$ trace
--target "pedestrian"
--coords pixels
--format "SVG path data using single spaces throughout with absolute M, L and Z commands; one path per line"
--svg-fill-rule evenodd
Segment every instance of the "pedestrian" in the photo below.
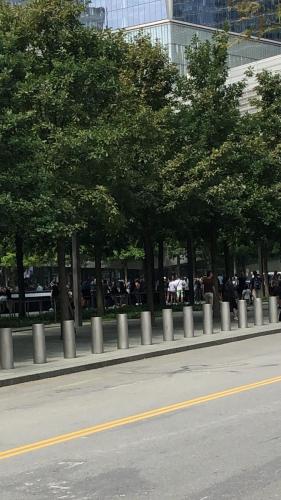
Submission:
M 52 306 L 54 310 L 55 314 L 55 322 L 57 318 L 57 314 L 59 311 L 59 286 L 58 282 L 52 282 L 51 285 L 51 298 Z
M 237 311 L 238 313 L 237 307 L 236 292 L 235 287 L 233 283 L 231 278 L 228 278 L 225 283 L 223 287 L 222 297 L 224 302 L 229 302 L 230 310 L 231 313 L 233 313 L 233 318 L 234 320 L 238 320 Z
M 212 305 L 213 307 L 215 290 L 214 279 L 213 273 L 210 271 L 208 271 L 206 276 L 203 279 L 204 298 L 206 303 Z
M 167 304 L 172 304 L 176 302 L 176 297 L 177 287 L 174 276 L 173 275 L 171 279 L 169 279 L 168 285 Z
M 277 271 L 274 271 L 274 273 L 270 280 L 270 295 L 275 296 L 279 296 L 279 277 Z
M 241 298 L 246 301 L 248 307 L 251 303 L 252 297 L 250 288 L 249 288 L 248 284 L 245 284 L 244 290 L 242 292 Z
M 142 305 L 142 298 L 141 283 L 139 279 L 138 279 L 136 280 L 135 281 L 135 286 L 134 290 L 135 300 L 135 305 L 137 306 Z
M 253 299 L 260 298 L 261 298 L 262 286 L 262 279 L 260 275 L 259 275 L 257 271 L 254 271 L 253 273 L 253 277 L 252 277 L 250 286 L 253 298 Z
M 177 278 L 174 283 L 176 290 L 176 300 L 178 303 L 182 303 L 184 300 L 184 292 L 187 286 L 187 284 L 185 280 L 181 278 Z
M 246 278 L 244 273 L 242 271 L 239 275 L 238 280 L 237 290 L 239 298 L 240 299 L 242 299 L 242 295 L 244 288 L 245 290 L 246 282 Z
M 189 279 L 186 277 L 184 277 L 183 282 L 183 302 L 187 303 L 188 302 L 190 301 L 189 292 L 190 292 L 189 285 Z
M 202 300 L 202 281 L 201 279 L 197 277 L 194 282 L 194 292 L 195 298 L 194 296 L 195 303 L 196 303 L 200 304 Z

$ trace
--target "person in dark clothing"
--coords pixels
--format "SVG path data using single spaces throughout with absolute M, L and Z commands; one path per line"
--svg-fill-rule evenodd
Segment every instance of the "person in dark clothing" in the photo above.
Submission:
M 231 279 L 229 278 L 226 282 L 223 287 L 223 291 L 222 295 L 223 301 L 228 302 L 230 306 L 230 310 L 233 314 L 233 319 L 237 320 L 238 319 L 237 314 L 237 304 L 235 287 L 234 286 Z
M 253 298 L 261 298 L 262 296 L 262 277 L 256 272 L 258 271 L 253 271 L 253 276 L 250 283 L 250 286 L 252 293 Z
M 270 287 L 270 295 L 279 297 L 280 287 L 280 277 L 277 272 L 278 271 L 274 271 L 274 273 L 272 277 L 269 281 Z
M 245 273 L 241 273 L 238 278 L 238 283 L 237 290 L 239 298 L 240 299 L 242 299 L 242 295 L 243 291 L 245 288 L 246 282 L 246 278 L 244 274 Z

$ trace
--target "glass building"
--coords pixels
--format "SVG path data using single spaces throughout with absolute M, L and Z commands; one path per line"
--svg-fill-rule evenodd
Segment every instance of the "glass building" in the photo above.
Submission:
M 100 29 L 110 28 L 115 29 L 126 29 L 130 38 L 134 38 L 140 31 L 150 36 L 153 41 L 162 43 L 167 49 L 170 59 L 178 66 L 180 73 L 185 74 L 187 70 L 185 54 L 186 48 L 196 34 L 201 41 L 211 39 L 217 28 L 223 26 L 225 22 L 232 19 L 233 23 L 237 23 L 237 31 L 242 31 L 247 27 L 242 25 L 234 12 L 227 5 L 226 0 L 91 0 L 86 5 L 82 20 L 86 26 L 95 26 Z M 268 40 L 231 33 L 229 48 L 229 67 L 231 68 L 281 54 L 281 43 L 274 40 Z
M 177 65 L 181 74 L 186 74 L 187 70 L 187 63 L 185 53 L 187 47 L 191 42 L 195 35 L 201 40 L 210 40 L 216 31 L 216 29 L 191 25 L 177 21 L 162 21 L 160 22 L 142 26 L 141 30 L 144 34 L 148 34 L 154 42 L 160 42 L 167 48 L 170 59 Z M 264 41 L 259 39 L 230 34 L 228 53 L 228 66 L 231 68 L 274 56 L 281 54 L 281 43 L 270 41 Z M 139 28 L 133 27 L 127 29 L 131 38 L 135 37 L 139 33 Z
M 276 29 L 272 31 L 265 28 L 272 26 L 279 21 L 277 10 L 281 4 L 281 0 L 261 0 L 251 3 L 253 10 L 251 13 L 246 11 L 241 1 L 235 0 L 90 0 L 87 9 L 89 18 L 88 22 L 95 22 L 95 17 L 100 23 L 100 16 L 103 16 L 103 26 L 115 29 L 122 28 L 168 19 L 181 21 L 194 24 L 218 28 L 223 28 L 227 25 L 231 31 L 239 33 L 245 32 L 245 30 L 251 30 L 253 34 L 266 32 L 268 37 L 274 39 L 279 39 L 281 36 L 280 30 Z M 244 12 L 241 11 L 241 3 L 244 8 Z
M 85 1 L 86 9 L 86 15 L 82 17 L 85 24 L 91 24 L 95 21 L 95 17 L 100 15 L 101 10 L 103 12 L 104 28 L 110 28 L 115 29 L 128 27 L 166 19 L 170 17 L 169 6 L 172 0 L 90 0 L 90 2 Z
M 91 26 L 101 29 L 126 29 L 130 38 L 134 38 L 140 31 L 150 36 L 153 41 L 161 43 L 167 50 L 171 61 L 175 63 L 183 75 L 187 72 L 185 52 L 193 37 L 197 35 L 200 40 L 211 39 L 216 29 L 225 27 L 227 22 L 230 29 L 229 64 L 230 68 L 250 63 L 281 54 L 281 29 L 269 32 L 270 40 L 246 36 L 242 34 L 248 27 L 257 28 L 262 20 L 269 25 L 275 21 L 275 13 L 280 0 L 258 0 L 252 3 L 259 5 L 259 12 L 247 19 L 241 16 L 234 7 L 238 0 L 76 0 L 85 4 L 85 10 L 81 17 L 85 26 Z M 9 0 L 15 4 L 21 3 L 25 0 Z

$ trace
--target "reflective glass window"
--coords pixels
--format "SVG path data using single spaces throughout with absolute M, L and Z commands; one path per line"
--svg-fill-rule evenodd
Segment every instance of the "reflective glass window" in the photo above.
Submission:
M 156 21 L 165 19 L 167 17 L 166 0 L 92 0 L 87 4 L 85 13 L 83 16 L 83 20 L 87 25 L 86 18 L 91 16 L 90 24 L 100 27 L 100 12 L 103 11 L 103 27 L 117 29 Z

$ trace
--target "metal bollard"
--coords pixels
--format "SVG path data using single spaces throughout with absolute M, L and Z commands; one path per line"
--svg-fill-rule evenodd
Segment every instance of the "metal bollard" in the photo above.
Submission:
M 14 368 L 13 349 L 13 345 L 12 332 L 10 328 L 4 328 L 0 329 L 0 364 L 2 369 L 12 369 Z
M 269 299 L 269 323 L 277 323 L 279 318 L 278 317 L 278 308 L 277 297 L 275 296 L 270 296 Z
M 144 345 L 151 345 L 152 343 L 152 332 L 151 315 L 150 311 L 144 311 L 142 312 L 141 313 L 141 344 Z
M 32 326 L 33 342 L 33 359 L 35 364 L 42 364 L 47 362 L 46 349 L 45 335 L 44 324 L 33 324 Z
M 173 317 L 173 314 L 172 309 L 164 309 L 162 310 L 163 324 L 163 340 L 166 341 L 173 341 L 174 339 Z
M 104 352 L 103 339 L 103 331 L 102 318 L 100 317 L 92 317 L 91 320 L 91 347 L 92 353 L 99 354 Z
M 128 329 L 128 323 L 127 314 L 123 313 L 117 315 L 117 321 L 118 341 L 118 349 L 127 349 L 129 348 Z
M 255 298 L 254 301 L 254 325 L 257 326 L 262 326 L 263 324 L 263 316 L 262 299 L 260 298 Z
M 238 303 L 238 327 L 241 328 L 246 328 L 248 327 L 247 310 L 247 304 L 245 300 L 239 300 Z
M 223 301 L 220 303 L 221 323 L 221 330 L 225 332 L 226 331 L 230 331 L 231 329 L 230 311 L 230 307 L 229 302 Z
M 184 336 L 185 338 L 189 338 L 194 337 L 194 326 L 193 311 L 193 307 L 191 306 L 184 306 L 183 308 L 183 312 L 184 332 Z
M 203 304 L 203 334 L 208 335 L 214 334 L 213 333 L 213 308 L 211 304 Z
M 72 320 L 66 320 L 64 321 L 63 322 L 63 341 L 64 357 L 67 358 L 75 358 L 76 356 L 76 347 L 75 336 L 74 321 Z

